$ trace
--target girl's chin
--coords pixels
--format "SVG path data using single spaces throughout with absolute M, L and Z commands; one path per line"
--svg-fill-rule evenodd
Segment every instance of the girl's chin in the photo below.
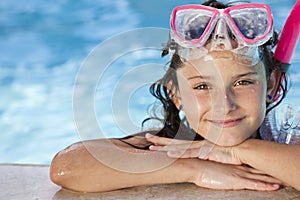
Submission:
M 227 138 L 228 139 L 224 138 L 225 139 L 221 138 L 216 139 L 218 140 L 213 140 L 213 141 L 208 138 L 206 139 L 213 143 L 220 146 L 230 147 L 231 146 L 235 146 L 240 144 L 246 140 L 247 139 L 236 139 L 238 138 L 231 139 L 231 140 Z
M 234 142 L 218 142 L 216 143 L 217 145 L 226 147 L 235 146 L 243 142 L 244 141 L 238 141 Z
M 256 133 L 253 134 L 244 130 L 226 130 L 214 129 L 209 130 L 213 133 L 218 133 L 216 134 L 198 134 L 200 135 L 207 140 L 214 144 L 221 146 L 234 146 L 238 145 L 242 143 L 246 140 L 250 138 L 254 138 L 256 135 Z M 246 133 L 242 135 L 240 134 L 235 134 L 238 132 L 242 132 Z

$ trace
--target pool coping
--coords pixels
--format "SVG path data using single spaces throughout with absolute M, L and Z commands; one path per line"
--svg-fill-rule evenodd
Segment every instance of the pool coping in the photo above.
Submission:
M 210 199 L 215 199 L 246 200 L 261 199 L 284 200 L 282 199 L 291 200 L 300 199 L 300 191 L 297 191 L 292 188 L 285 188 L 272 192 L 263 192 L 244 190 L 236 191 L 214 190 L 201 188 L 194 185 L 185 183 L 179 184 L 158 185 L 137 187 L 102 193 L 82 193 L 65 190 L 51 182 L 49 176 L 49 165 L 16 164 L 0 164 L 0 199 L 8 199 L 12 200 L 23 199 L 49 199 L 56 200 L 87 199 L 91 200 L 108 199 L 128 199 L 132 200 L 139 199 Z

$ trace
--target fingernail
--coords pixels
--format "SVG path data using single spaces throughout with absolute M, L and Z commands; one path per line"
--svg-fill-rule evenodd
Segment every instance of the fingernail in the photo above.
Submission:
M 156 150 L 155 146 L 151 145 L 149 147 L 150 150 Z
M 278 189 L 279 187 L 280 189 L 280 185 L 278 184 L 273 184 L 273 187 Z
M 152 134 L 148 133 L 146 133 L 145 137 L 148 138 L 152 138 L 154 136 Z

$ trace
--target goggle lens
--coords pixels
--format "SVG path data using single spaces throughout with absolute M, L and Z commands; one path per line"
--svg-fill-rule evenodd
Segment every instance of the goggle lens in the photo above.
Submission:
M 175 26 L 177 34 L 183 39 L 188 41 L 200 39 L 206 29 L 212 17 L 212 13 L 204 11 L 200 12 L 199 11 L 198 9 L 190 9 L 186 10 L 182 10 L 177 12 L 176 15 Z
M 238 28 L 238 29 L 243 35 L 245 37 L 249 39 L 254 39 L 259 38 L 266 34 L 268 30 L 269 22 L 268 18 L 268 14 L 266 10 L 258 8 L 253 8 L 249 9 L 245 9 L 235 10 L 229 12 L 231 17 L 235 23 Z

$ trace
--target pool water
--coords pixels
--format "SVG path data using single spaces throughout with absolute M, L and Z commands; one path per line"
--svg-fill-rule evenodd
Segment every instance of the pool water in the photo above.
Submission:
M 91 129 L 90 135 L 78 134 L 78 127 L 74 120 L 73 93 L 79 72 L 93 49 L 103 42 L 121 33 L 138 28 L 151 27 L 168 28 L 169 15 L 173 6 L 190 3 L 198 3 L 203 1 L 163 0 L 118 0 L 112 1 L 100 0 L 96 1 L 88 0 L 55 0 L 47 2 L 32 0 L 1 0 L 0 5 L 0 96 L 0 163 L 22 163 L 49 164 L 55 153 L 72 143 L 85 139 L 101 137 L 119 137 L 139 130 L 142 122 L 148 115 L 149 106 L 154 100 L 147 91 L 150 83 L 160 77 L 168 60 L 160 58 L 160 49 L 138 50 L 120 57 L 111 63 L 111 67 L 102 73 L 102 78 L 98 80 L 95 92 L 95 114 L 103 132 L 100 136 Z M 296 107 L 300 91 L 300 45 L 298 45 L 292 60 L 291 71 L 292 87 L 286 101 Z M 279 0 L 268 1 L 264 0 L 259 3 L 268 3 L 273 11 L 275 22 L 275 28 L 281 29 L 296 0 L 283 1 Z M 115 118 L 115 111 L 111 109 L 111 105 L 125 105 L 129 114 Z M 120 78 L 130 77 L 134 84 L 142 83 L 151 73 L 151 79 L 139 87 L 121 84 Z M 127 102 L 122 101 L 127 92 L 111 92 L 116 88 L 120 91 L 128 91 L 131 95 Z M 150 63 L 156 73 L 141 71 L 139 75 L 139 69 L 146 69 Z M 126 38 L 115 45 L 120 46 L 126 44 Z M 111 103 L 112 95 L 117 101 Z M 140 66 L 133 70 L 132 66 Z

